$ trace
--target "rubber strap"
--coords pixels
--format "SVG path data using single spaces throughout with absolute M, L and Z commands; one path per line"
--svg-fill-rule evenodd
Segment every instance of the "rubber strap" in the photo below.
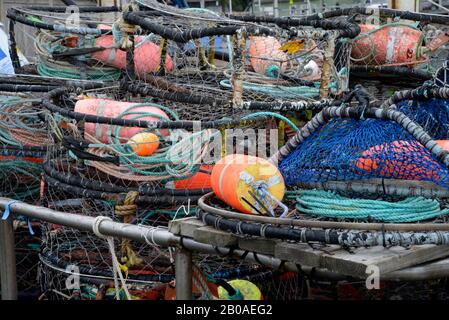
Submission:
M 13 203 L 20 202 L 17 200 L 11 200 L 13 201 L 9 201 L 5 206 L 5 210 L 3 214 L 2 219 L 3 221 L 7 220 L 10 215 L 10 207 Z

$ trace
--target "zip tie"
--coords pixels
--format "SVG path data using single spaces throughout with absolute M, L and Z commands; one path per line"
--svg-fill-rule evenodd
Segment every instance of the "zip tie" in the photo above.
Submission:
M 27 222 L 28 228 L 30 235 L 34 236 L 35 234 L 35 233 L 32 227 L 31 222 L 29 218 L 27 218 Z
M 204 211 L 202 211 L 201 212 L 203 212 L 202 217 L 202 219 L 201 219 L 204 224 L 207 225 L 206 220 L 206 216 L 208 213 Z M 197 212 L 200 212 L 200 209 L 199 211 Z
M 5 206 L 5 210 L 3 214 L 2 219 L 3 221 L 7 220 L 10 214 L 10 208 L 11 210 L 10 206 L 14 203 L 19 202 L 21 201 L 15 200 L 11 200 L 13 201 L 9 201 Z
M 215 229 L 220 230 L 219 227 L 219 223 L 221 222 L 222 218 L 223 217 L 217 217 L 214 223 L 214 225 Z
M 306 229 L 301 229 L 301 233 L 300 236 L 301 242 L 305 243 L 307 242 L 306 235 Z
M 243 235 L 243 230 L 242 232 L 241 226 L 243 222 L 244 221 L 239 221 L 236 228 L 237 230 L 237 234 L 239 234 Z
M 261 237 L 265 238 L 266 237 L 265 232 L 269 225 L 267 224 L 265 224 L 261 227 L 260 232 Z
M 326 229 L 325 232 L 325 241 L 328 245 L 330 242 L 330 237 L 329 232 L 330 234 L 331 229 Z

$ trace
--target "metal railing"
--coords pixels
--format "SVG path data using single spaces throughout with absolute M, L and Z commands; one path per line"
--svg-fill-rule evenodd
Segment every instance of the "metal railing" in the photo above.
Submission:
M 243 250 L 220 247 L 198 242 L 190 238 L 183 237 L 172 234 L 166 229 L 121 223 L 108 220 L 104 220 L 97 226 L 100 234 L 107 236 L 120 237 L 162 247 L 176 247 L 175 265 L 176 293 L 178 299 L 192 299 L 192 252 L 205 253 L 215 255 L 219 254 L 224 256 L 228 255 L 237 258 L 241 258 L 251 262 L 265 265 L 277 269 L 281 267 L 286 271 L 301 272 L 308 274 L 313 273 L 314 277 L 338 280 L 346 279 L 347 276 L 337 274 L 324 269 L 319 269 L 306 266 L 300 266 L 300 271 L 297 264 L 275 258 L 271 256 Z M 3 212 L 7 207 L 12 214 L 22 215 L 45 222 L 71 227 L 83 231 L 93 232 L 96 218 L 73 213 L 65 213 L 0 197 L 0 208 Z M 5 220 L 0 220 L 0 272 L 2 300 L 12 300 L 17 299 L 16 269 L 14 235 L 12 217 Z M 449 259 L 447 259 L 426 265 L 408 268 L 381 275 L 382 280 L 422 280 L 432 278 L 449 277 Z

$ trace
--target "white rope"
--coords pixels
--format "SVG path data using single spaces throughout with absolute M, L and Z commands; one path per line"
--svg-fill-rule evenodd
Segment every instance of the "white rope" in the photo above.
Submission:
M 178 213 L 181 209 L 184 211 L 184 215 L 187 216 L 191 215 L 190 214 L 190 198 L 188 198 L 188 202 L 187 207 L 186 209 L 185 205 L 180 206 L 175 213 L 175 214 L 172 220 L 176 220 Z
M 119 286 L 119 282 L 117 276 L 119 276 L 122 287 L 128 300 L 132 300 L 131 296 L 128 290 L 121 270 L 119 264 L 115 251 L 113 237 L 103 235 L 99 230 L 101 223 L 105 221 L 112 221 L 112 219 L 108 217 L 102 216 L 97 216 L 94 221 L 92 227 L 93 233 L 98 237 L 107 241 L 111 255 L 112 259 L 114 276 L 114 282 L 116 295 L 116 299 L 120 301 Z

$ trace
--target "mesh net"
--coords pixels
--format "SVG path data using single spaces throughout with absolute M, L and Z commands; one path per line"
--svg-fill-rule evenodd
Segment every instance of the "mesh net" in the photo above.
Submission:
M 370 119 L 362 121 L 351 119 L 334 119 L 322 126 L 310 136 L 280 163 L 279 167 L 288 185 L 293 185 L 297 183 L 358 180 L 376 178 L 431 181 L 442 186 L 448 187 L 448 173 L 447 168 L 436 160 L 434 156 L 410 135 L 394 122 Z
M 443 99 L 429 99 L 431 100 L 417 101 L 404 101 L 397 104 L 397 109 L 407 115 L 412 120 L 418 124 L 434 139 L 439 140 L 443 140 L 448 138 L 449 130 L 448 126 L 449 120 L 449 106 L 447 101 Z
M 0 97 L 0 196 L 7 197 L 32 202 L 37 200 L 39 194 L 40 176 L 42 169 L 41 165 L 45 150 L 44 145 L 47 144 L 48 140 L 45 124 L 39 116 L 43 113 L 38 95 L 5 92 Z
M 212 151 L 212 159 L 219 159 L 224 152 L 207 149 L 215 143 L 224 147 L 217 133 L 226 135 L 225 128 L 254 129 L 278 129 L 287 136 L 276 117 L 267 113 L 252 114 L 243 102 L 260 102 L 279 103 L 317 100 L 332 95 L 339 95 L 348 88 L 351 42 L 335 38 L 333 32 L 309 27 L 297 27 L 302 36 L 291 39 L 285 29 L 273 24 L 258 24 L 230 19 L 202 9 L 180 10 L 150 0 L 138 2 L 154 10 L 139 13 L 140 17 L 161 28 L 154 31 L 133 29 L 118 12 L 97 13 L 81 12 L 80 26 L 108 30 L 103 35 L 74 33 L 32 29 L 17 22 L 17 30 L 34 41 L 37 73 L 57 79 L 61 78 L 104 81 L 104 89 L 68 89 L 50 101 L 58 110 L 45 110 L 28 100 L 14 100 L 14 114 L 8 99 L 0 115 L 0 138 L 9 139 L 8 144 L 19 150 L 48 146 L 45 161 L 32 171 L 29 163 L 22 169 L 18 161 L 14 162 L 15 171 L 2 171 L 2 184 L 7 183 L 15 198 L 23 198 L 19 184 L 34 195 L 38 194 L 43 170 L 44 182 L 40 190 L 42 203 L 51 209 L 94 217 L 104 216 L 116 221 L 166 229 L 170 221 L 192 215 L 196 209 L 196 200 L 210 189 L 207 181 L 199 187 L 176 187 L 177 182 L 194 176 L 203 183 L 214 160 L 202 166 L 204 158 Z M 334 120 L 320 128 L 285 159 L 280 166 L 288 184 L 334 180 L 356 180 L 378 177 L 432 181 L 444 186 L 448 183 L 447 169 L 435 160 L 434 156 L 395 123 L 377 120 Z M 106 241 L 91 233 L 46 223 L 42 228 L 43 241 L 39 256 L 40 266 L 39 276 L 43 299 L 114 299 L 115 295 L 111 249 Z M 173 289 L 174 270 L 172 250 L 159 248 L 150 241 L 143 243 L 114 238 L 112 251 L 116 252 L 132 297 L 144 299 L 168 299 Z M 211 283 L 216 279 L 245 278 L 257 284 L 267 299 L 296 299 L 306 296 L 306 285 L 301 275 L 266 269 L 254 264 L 200 254 L 194 256 L 195 263 Z M 398 107 L 437 138 L 444 139 L 445 126 L 440 122 L 447 119 L 445 102 L 434 100 L 429 102 L 403 103 Z M 170 31 L 176 35 L 199 29 L 217 30 L 234 26 L 269 27 L 277 37 L 253 35 L 243 32 L 242 36 L 221 34 L 184 41 L 173 41 L 164 33 Z M 139 157 L 130 145 L 131 136 L 142 131 L 155 133 L 160 147 L 151 156 Z M 62 27 L 69 17 L 66 13 L 29 9 L 17 9 L 18 13 L 30 20 Z M 151 117 L 171 125 L 157 129 L 152 126 L 105 124 L 91 117 L 102 117 L 117 120 L 146 120 Z M 197 132 L 185 124 L 187 120 L 223 121 L 221 125 L 215 125 Z M 79 102 L 102 100 L 94 114 L 76 107 Z M 232 140 L 229 153 L 235 153 L 240 142 L 247 149 L 260 142 L 247 139 L 242 142 Z M 122 102 L 130 102 L 119 113 L 112 115 L 106 113 Z M 79 276 L 80 286 L 72 289 L 67 281 L 71 275 Z M 196 291 L 195 298 L 204 298 L 204 292 Z M 0 165 L 8 165 L 9 158 L 2 158 Z M 145 57 L 141 50 L 151 52 L 151 58 Z M 270 142 L 263 147 L 271 150 Z

